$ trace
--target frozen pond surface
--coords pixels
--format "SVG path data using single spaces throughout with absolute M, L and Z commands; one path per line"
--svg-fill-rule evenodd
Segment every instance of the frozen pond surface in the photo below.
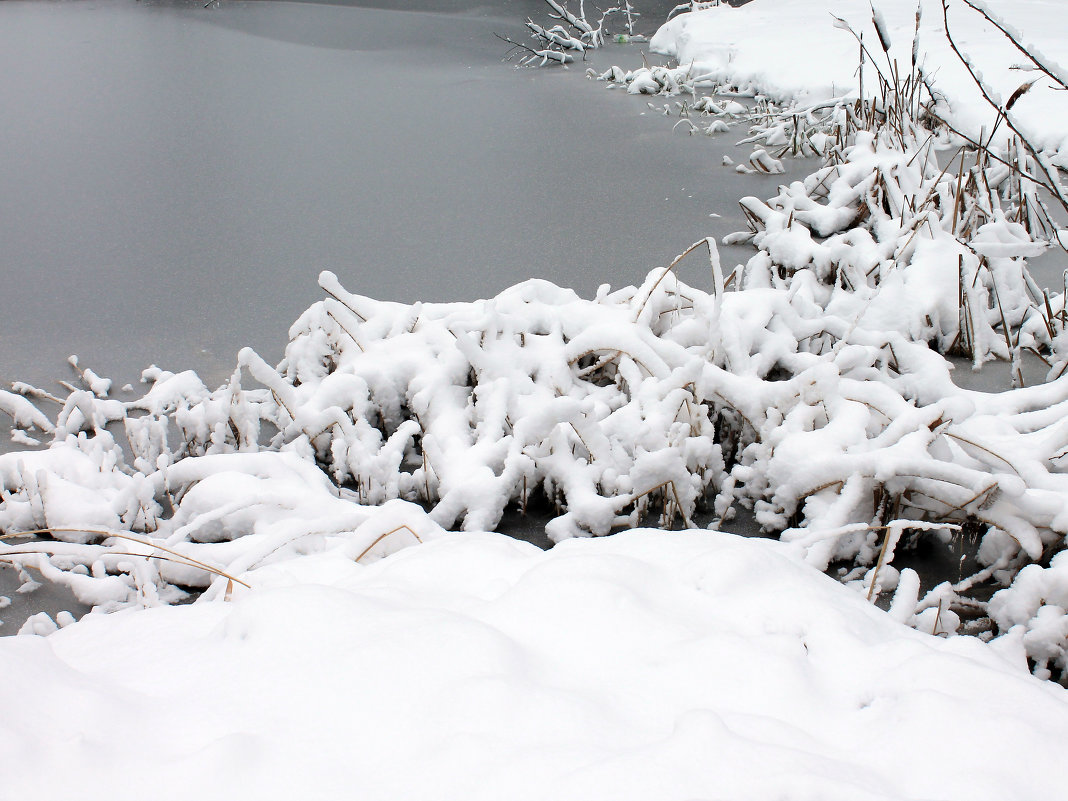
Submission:
M 44 611 L 54 620 L 59 613 L 66 611 L 78 618 L 89 612 L 91 607 L 79 603 L 65 587 L 44 583 L 38 588 L 25 593 L 17 592 L 23 584 L 15 569 L 7 565 L 0 565 L 0 598 L 6 598 L 6 601 L 0 600 L 0 636 L 8 636 L 17 634 L 19 629 L 30 616 Z
M 0 133 L 0 272 L 5 288 L 0 304 L 0 379 L 47 383 L 71 375 L 63 360 L 72 353 L 122 386 L 152 362 L 171 370 L 195 368 L 210 384 L 231 373 L 237 349 L 250 344 L 271 362 L 280 358 L 289 324 L 321 295 L 315 279 L 321 269 L 334 270 L 349 289 L 382 299 L 444 301 L 484 298 L 530 276 L 546 278 L 590 296 L 602 282 L 632 284 L 700 237 L 741 228 L 736 198 L 773 190 L 775 180 L 740 177 L 720 164 L 720 153 L 740 137 L 687 137 L 633 99 L 582 78 L 584 68 L 516 71 L 500 61 L 507 48 L 492 33 L 520 36 L 525 15 L 544 16 L 540 1 L 365 2 L 355 6 L 271 2 L 163 3 L 0 3 L 0 103 L 7 122 Z M 640 63 L 636 48 L 615 46 L 600 54 L 597 65 Z M 669 11 L 670 3 L 649 11 L 649 29 Z M 698 259 L 685 276 L 705 284 Z

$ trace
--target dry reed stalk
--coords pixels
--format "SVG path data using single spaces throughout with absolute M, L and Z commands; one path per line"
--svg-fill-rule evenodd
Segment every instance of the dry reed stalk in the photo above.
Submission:
M 981 77 L 964 54 L 959 49 L 953 37 L 948 19 L 948 0 L 941 0 L 945 35 L 953 53 L 966 70 L 988 105 L 996 111 L 1023 145 L 1042 174 L 1042 180 L 1036 182 L 1046 188 L 1065 210 L 1068 211 L 1068 198 L 1061 188 L 1059 179 L 1050 173 L 1049 169 L 1040 157 L 1037 150 L 1020 130 L 1009 115 L 1009 107 L 998 105 Z M 1018 45 L 1010 35 L 1010 39 L 1036 66 L 1040 64 L 1030 52 Z M 964 0 L 972 8 L 978 10 L 978 8 Z M 1009 36 L 1004 29 L 999 27 L 1002 32 Z M 1046 73 L 1056 80 L 1054 74 Z M 984 17 L 993 22 L 984 12 Z M 1019 97 L 1015 95 L 1013 102 Z
M 809 497 L 832 487 L 838 487 L 840 490 L 844 485 L 844 480 L 838 479 L 820 485 L 803 493 L 798 497 L 797 502 L 800 505 L 804 503 Z
M 380 535 L 357 556 L 354 561 L 357 563 L 365 556 L 380 542 L 386 538 L 402 530 L 406 530 L 413 535 L 418 542 L 422 544 L 422 540 L 414 530 L 405 523 L 395 528 Z
M 217 568 L 162 545 L 127 534 L 101 529 L 86 527 L 50 527 L 5 534 L 2 538 L 29 536 L 35 536 L 57 532 L 80 533 L 94 534 L 107 538 L 115 538 L 129 541 L 162 551 L 181 560 L 188 566 L 196 567 L 217 576 L 223 577 L 251 589 L 251 585 Z M 140 556 L 144 558 L 164 558 L 145 554 L 129 554 Z M 170 558 L 166 561 L 176 561 Z M 3 553 L 11 553 L 10 550 Z
M 625 355 L 633 361 L 652 378 L 655 374 L 643 361 L 626 350 L 622 349 L 615 349 L 612 356 L 607 358 L 604 364 L 598 366 L 604 366 L 617 358 L 621 355 Z M 607 349 L 601 348 L 592 348 L 574 357 L 568 361 L 569 367 L 572 367 L 583 358 Z M 593 368 L 585 368 L 580 373 L 580 377 L 584 377 L 587 373 L 587 371 L 592 372 Z M 557 389 L 557 394 L 564 394 L 561 390 Z
M 887 524 L 856 529 L 874 531 L 881 530 L 885 532 L 883 541 L 867 595 L 867 600 L 872 601 L 877 583 L 879 572 L 886 563 L 886 557 L 888 553 L 893 551 L 905 530 L 911 529 L 926 530 L 935 530 L 946 529 L 960 531 L 960 525 L 948 523 L 933 524 L 925 521 L 905 520 L 894 520 Z
M 326 313 L 353 342 L 354 342 L 361 352 L 366 352 L 365 349 L 353 333 L 328 309 L 326 309 Z
M 940 622 L 941 615 L 943 606 L 943 601 L 940 597 L 937 610 L 931 633 L 932 636 L 936 636 Z
M 603 357 L 592 365 L 578 371 L 578 377 L 583 378 L 590 374 L 595 372 L 611 363 L 621 355 L 621 351 L 613 351 L 610 355 Z M 599 351 L 596 350 L 590 350 L 570 360 L 569 361 L 569 366 L 573 366 L 582 359 Z
M 986 265 L 991 281 L 991 285 L 1001 320 L 1003 333 L 1011 366 L 1011 373 L 1013 386 L 1019 388 L 1024 386 L 1022 371 L 1011 338 L 1011 331 L 1009 327 L 997 287 L 997 282 L 988 265 Z
M 942 432 L 943 435 L 954 439 L 967 445 L 974 447 L 987 453 L 1004 463 L 1018 475 L 1021 475 L 1019 471 L 1009 460 L 987 447 L 947 430 Z
M 640 493 L 633 495 L 629 498 L 622 501 L 623 506 L 627 503 L 635 503 L 637 510 L 637 505 L 640 500 L 648 498 L 653 493 L 659 490 L 671 489 L 675 504 L 686 528 L 693 528 L 694 526 L 686 514 L 677 491 L 674 481 L 669 479 Z M 669 525 L 674 516 L 673 514 L 666 524 Z M 665 513 L 666 509 L 667 499 L 665 499 Z
M 998 489 L 998 483 L 995 481 L 958 506 L 948 506 L 953 511 L 958 511 L 963 514 L 967 515 L 966 507 L 982 499 L 984 504 L 986 501 L 985 496 Z M 939 501 L 946 505 L 945 502 Z M 937 501 L 938 499 L 931 498 Z
M 289 416 L 291 421 L 295 422 L 296 418 L 291 409 L 274 389 L 269 387 L 269 391 L 276 404 L 285 410 Z
M 109 551 L 102 555 L 104 558 L 118 556 L 136 557 L 157 559 L 163 561 L 188 567 L 190 563 L 186 561 L 180 561 L 171 557 L 159 555 L 148 556 L 133 552 Z M 15 560 L 8 559 L 8 555 L 22 555 L 43 554 L 42 550 L 26 551 L 18 551 L 11 550 L 0 553 L 0 562 L 8 562 L 15 565 Z M 221 571 L 216 574 L 227 578 L 227 588 L 223 600 L 229 601 L 232 597 L 234 579 Z M 33 565 L 26 565 L 32 567 Z
M 656 289 L 663 280 L 678 264 L 684 258 L 703 244 L 707 246 L 709 250 L 710 263 L 712 267 L 715 289 L 722 291 L 722 275 L 718 268 L 718 252 L 714 240 L 710 237 L 706 237 L 701 240 L 695 242 L 674 258 L 657 279 L 639 306 L 635 315 L 634 322 L 637 322 Z
M 721 394 L 719 392 L 713 391 L 710 395 L 719 400 L 723 405 L 725 407 L 738 414 L 749 427 L 754 431 L 759 431 L 758 427 L 754 425 L 750 419 L 733 404 L 729 401 Z M 707 399 L 701 398 L 697 402 L 702 402 Z
M 884 526 L 874 527 L 885 531 L 881 549 L 873 574 L 866 598 L 870 602 L 872 601 L 878 579 L 879 573 L 885 561 L 886 556 L 891 539 L 893 539 L 895 547 L 904 530 L 903 528 L 889 524 Z
M 571 421 L 570 425 L 581 443 L 586 450 L 588 455 L 587 458 L 587 464 L 592 464 L 592 462 L 595 458 L 592 450 L 582 435 L 577 426 Z
M 355 315 L 362 322 L 367 322 L 367 318 L 342 298 L 330 289 L 321 285 L 320 283 L 320 287 L 335 300 Z
M 1061 79 L 1057 77 L 1055 69 L 1042 61 L 1041 57 L 1036 55 L 1018 42 L 1013 33 L 1009 30 L 996 18 L 991 15 L 986 8 L 972 0 L 961 0 L 967 5 L 982 16 L 1003 34 L 1016 49 L 1027 58 L 1041 71 L 1056 82 L 1068 88 Z

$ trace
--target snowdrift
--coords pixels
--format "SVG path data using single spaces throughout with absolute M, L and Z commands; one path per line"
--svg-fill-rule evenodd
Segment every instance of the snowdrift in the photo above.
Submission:
M 1068 729 L 1068 708 L 1062 688 L 1037 681 L 973 638 L 942 640 L 905 629 L 841 585 L 794 560 L 783 544 L 710 532 L 671 533 L 645 530 L 608 538 L 571 540 L 546 553 L 496 534 L 451 535 L 365 566 L 336 549 L 257 571 L 254 590 L 236 589 L 233 601 L 94 616 L 49 636 L 0 639 L 0 664 L 8 680 L 0 691 L 5 795 L 99 799 L 143 797 L 257 799 L 303 798 L 432 799 L 748 799 L 893 800 L 949 797 L 996 801 L 1059 797 L 1062 779 L 1055 769 Z M 421 512 L 409 506 L 399 520 L 419 530 Z

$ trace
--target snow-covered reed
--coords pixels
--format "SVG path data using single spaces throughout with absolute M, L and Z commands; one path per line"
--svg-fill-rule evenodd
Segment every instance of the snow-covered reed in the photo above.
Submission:
M 560 506 L 547 530 L 556 540 L 634 526 L 651 506 L 666 520 L 688 521 L 706 503 L 721 521 L 739 504 L 754 507 L 760 523 L 794 544 L 820 569 L 840 559 L 875 564 L 886 532 L 931 536 L 963 526 L 984 535 L 979 554 L 986 575 L 1009 581 L 1018 568 L 1060 550 L 1068 526 L 1066 481 L 1058 466 L 1068 445 L 1068 378 L 996 395 L 960 391 L 950 380 L 950 364 L 923 341 L 869 313 L 880 293 L 820 281 L 813 270 L 796 270 L 788 285 L 755 286 L 755 259 L 745 268 L 742 291 L 728 292 L 711 242 L 711 293 L 683 285 L 666 269 L 653 271 L 642 286 L 602 292 L 589 301 L 545 282 L 531 281 L 477 303 L 403 305 L 351 295 L 327 272 L 319 280 L 327 295 L 295 322 L 284 360 L 275 368 L 246 348 L 230 381 L 210 392 L 193 374 L 146 370 L 147 392 L 123 402 L 84 389 L 69 392 L 54 415 L 44 413 L 51 400 L 23 385 L 6 405 L 18 412 L 20 437 L 47 435 L 48 448 L 0 455 L 0 526 L 7 535 L 47 529 L 52 537 L 5 547 L 3 557 L 69 586 L 85 601 L 110 607 L 177 601 L 185 587 L 210 587 L 208 597 L 221 596 L 231 576 L 253 583 L 256 568 L 308 552 L 344 547 L 355 558 L 371 557 L 441 533 L 400 528 L 370 507 L 398 498 L 423 503 L 441 528 L 491 529 L 509 504 L 522 505 L 537 492 Z M 926 607 L 915 597 L 905 620 Z M 926 227 L 916 238 L 936 241 Z
M 646 41 L 646 37 L 635 33 L 635 24 L 640 15 L 628 0 L 605 9 L 592 9 L 601 15 L 595 19 L 587 14 L 585 0 L 578 0 L 576 9 L 572 10 L 564 0 L 544 0 L 547 8 L 548 22 L 541 24 L 528 17 L 526 27 L 533 45 L 497 35 L 512 46 L 508 57 L 515 57 L 520 66 L 568 65 L 577 57 L 585 60 L 587 50 L 601 48 L 610 37 L 619 42 Z M 613 35 L 609 30 L 608 21 L 614 17 L 620 19 L 619 32 Z

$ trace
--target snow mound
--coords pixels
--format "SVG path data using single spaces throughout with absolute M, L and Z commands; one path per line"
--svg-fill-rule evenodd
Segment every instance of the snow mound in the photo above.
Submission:
M 997 800 L 1058 797 L 1058 772 L 1023 767 L 1056 764 L 1068 729 L 1068 698 L 1061 688 L 1034 679 L 973 638 L 942 640 L 907 630 L 834 581 L 795 561 L 783 544 L 705 532 L 670 533 L 644 530 L 604 539 L 569 541 L 547 553 L 492 533 L 447 537 L 365 566 L 332 552 L 260 570 L 255 590 L 237 589 L 233 601 L 91 617 L 48 636 L 0 640 L 4 676 L 33 676 L 38 693 L 8 681 L 0 691 L 7 794 L 113 799 L 118 765 L 123 787 L 152 787 L 156 798 L 304 798 L 521 799 L 874 799 L 964 798 Z M 415 512 L 403 519 L 419 528 Z

